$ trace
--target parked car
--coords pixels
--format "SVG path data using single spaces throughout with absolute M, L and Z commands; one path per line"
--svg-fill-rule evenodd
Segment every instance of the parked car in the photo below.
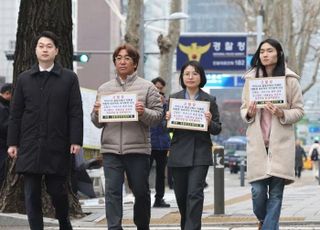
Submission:
M 230 173 L 233 173 L 237 174 L 241 168 L 240 168 L 242 163 L 243 163 L 245 172 L 246 170 L 246 161 L 247 157 L 246 155 L 246 151 L 240 150 L 236 150 L 234 154 L 233 155 L 229 157 L 229 165 Z
M 243 159 L 246 166 L 246 150 L 247 138 L 244 136 L 233 136 L 229 138 L 224 142 L 224 153 L 225 151 L 224 157 L 224 161 L 225 167 L 229 167 L 231 173 L 237 173 L 240 169 L 240 164 Z

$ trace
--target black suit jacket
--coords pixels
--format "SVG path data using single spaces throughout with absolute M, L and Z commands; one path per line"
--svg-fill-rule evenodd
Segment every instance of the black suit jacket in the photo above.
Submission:
M 195 100 L 202 101 L 210 101 L 210 111 L 212 115 L 212 119 L 207 132 L 202 131 L 198 131 L 179 129 L 173 129 L 173 135 L 171 143 L 169 159 L 168 160 L 168 167 L 187 167 L 203 165 L 213 165 L 212 154 L 212 142 L 209 134 L 218 135 L 221 131 L 221 123 L 220 123 L 218 107 L 216 103 L 216 98 L 212 96 L 201 90 L 199 92 L 199 97 Z M 171 98 L 185 99 L 185 90 L 183 90 L 170 96 L 169 103 Z

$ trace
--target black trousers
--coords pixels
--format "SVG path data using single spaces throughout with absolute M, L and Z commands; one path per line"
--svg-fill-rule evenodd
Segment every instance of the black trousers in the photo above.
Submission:
M 7 149 L 5 148 L 1 148 L 0 146 L 0 188 L 1 188 L 4 182 L 6 175 L 6 163 L 8 156 Z
M 164 197 L 165 189 L 165 172 L 167 161 L 167 150 L 152 150 L 150 160 L 150 170 L 151 168 L 154 160 L 156 163 L 156 174 L 155 189 L 156 193 L 155 196 L 156 200 L 160 200 Z
M 124 175 L 126 174 L 129 186 L 135 198 L 133 220 L 138 230 L 149 230 L 151 202 L 148 178 L 149 176 L 149 171 L 150 159 L 149 155 L 143 154 L 132 154 L 120 155 L 108 153 L 103 154 L 103 162 L 105 178 L 105 197 L 106 215 L 108 227 L 109 230 L 122 230 L 123 205 L 122 204 L 123 199 L 122 192 L 122 188 L 124 181 Z
M 43 218 L 41 196 L 41 188 L 42 174 L 24 174 L 24 190 L 26 210 L 30 227 L 31 230 L 43 230 Z M 55 175 L 44 175 L 48 194 L 50 195 L 55 211 L 56 217 L 60 222 L 64 222 L 69 219 L 69 210 L 68 195 L 66 185 L 66 177 Z
M 192 167 L 172 167 L 173 185 L 176 198 L 179 210 L 181 217 L 180 225 L 182 230 L 201 230 L 201 220 L 203 208 L 204 196 L 204 189 L 205 181 L 209 166 L 194 166 Z
M 301 176 L 301 172 L 303 167 L 301 166 L 295 166 L 295 177 L 296 175 L 299 179 Z

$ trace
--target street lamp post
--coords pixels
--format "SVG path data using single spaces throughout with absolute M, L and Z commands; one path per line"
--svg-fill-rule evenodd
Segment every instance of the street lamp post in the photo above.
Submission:
M 171 14 L 167 17 L 158 18 L 154 18 L 144 19 L 143 17 L 143 13 L 141 13 L 140 18 L 140 30 L 139 49 L 140 59 L 138 68 L 138 72 L 139 76 L 144 77 L 144 34 L 144 29 L 150 25 L 152 23 L 157 21 L 170 20 L 168 21 L 175 20 L 180 20 L 187 19 L 189 16 L 183 12 L 176 12 Z M 140 12 L 144 12 L 142 8 Z
M 263 35 L 263 27 L 264 13 L 264 9 L 262 4 L 261 4 L 259 12 L 259 14 L 256 19 L 257 25 L 257 45 L 258 47 L 260 43 L 261 43 Z

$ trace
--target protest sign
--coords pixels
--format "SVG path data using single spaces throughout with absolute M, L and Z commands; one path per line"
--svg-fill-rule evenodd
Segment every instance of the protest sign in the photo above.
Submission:
M 115 94 L 111 95 L 99 95 L 101 106 L 99 113 L 99 122 L 112 122 L 133 121 L 137 121 L 138 119 L 138 115 L 135 109 L 135 106 L 137 98 L 136 94 Z
M 270 102 L 275 105 L 280 106 L 284 106 L 286 103 L 286 84 L 285 77 L 266 77 L 262 78 L 257 78 L 249 79 L 249 88 L 248 86 L 249 94 L 249 100 L 251 101 L 255 101 L 258 108 L 264 107 L 264 105 L 268 102 Z
M 167 127 L 171 128 L 184 129 L 192 130 L 207 131 L 208 127 L 207 122 L 205 118 L 205 112 L 209 111 L 210 103 L 207 101 L 188 100 L 184 99 L 177 99 L 171 98 L 169 108 L 171 115 L 170 119 L 167 124 Z

